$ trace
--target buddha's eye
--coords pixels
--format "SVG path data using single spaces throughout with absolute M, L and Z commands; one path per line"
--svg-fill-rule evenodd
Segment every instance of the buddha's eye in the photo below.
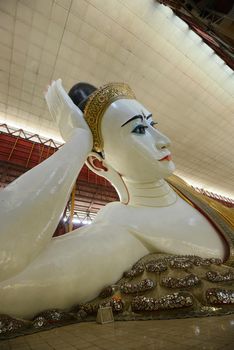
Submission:
M 152 121 L 151 121 L 150 124 L 153 128 L 154 127 L 159 123 Z
M 141 124 L 139 125 L 137 125 L 132 131 L 132 133 L 143 134 L 145 134 L 145 129 L 149 127 Z

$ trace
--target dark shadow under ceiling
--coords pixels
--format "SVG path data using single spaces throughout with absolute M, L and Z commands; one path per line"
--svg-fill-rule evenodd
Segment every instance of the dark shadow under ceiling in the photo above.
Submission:
M 161 4 L 168 6 L 173 10 L 175 14 L 186 22 L 192 30 L 198 34 L 225 62 L 229 66 L 234 70 L 234 0 L 160 0 L 156 0 Z

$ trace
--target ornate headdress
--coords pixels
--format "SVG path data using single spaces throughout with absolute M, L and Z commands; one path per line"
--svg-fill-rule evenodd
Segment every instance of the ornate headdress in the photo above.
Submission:
M 117 100 L 122 99 L 135 99 L 136 97 L 131 89 L 128 84 L 122 83 L 109 83 L 98 89 L 91 94 L 88 98 L 88 100 L 84 110 L 84 116 L 90 128 L 93 135 L 93 150 L 97 152 L 103 152 L 103 140 L 101 132 L 101 123 L 103 115 L 106 110 L 110 104 Z

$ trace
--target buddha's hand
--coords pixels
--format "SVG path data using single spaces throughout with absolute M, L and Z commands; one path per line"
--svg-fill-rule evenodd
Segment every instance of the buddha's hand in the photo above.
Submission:
M 45 98 L 50 112 L 53 118 L 56 122 L 59 128 L 61 135 L 65 141 L 68 141 L 73 133 L 74 129 L 82 129 L 87 131 L 87 136 L 92 139 L 92 135 L 88 125 L 85 120 L 82 112 L 73 102 L 64 89 L 62 85 L 61 79 L 56 80 L 58 81 L 53 81 L 45 94 Z

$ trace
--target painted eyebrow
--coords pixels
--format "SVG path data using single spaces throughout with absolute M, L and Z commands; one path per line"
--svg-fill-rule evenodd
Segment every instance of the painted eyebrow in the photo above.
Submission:
M 138 115 L 134 116 L 127 121 L 123 124 L 122 123 L 121 127 L 125 126 L 125 125 L 133 120 L 138 119 L 140 118 L 142 122 L 143 120 L 143 119 L 142 115 Z
M 146 117 L 143 111 L 142 112 L 142 113 L 145 119 L 147 120 L 152 117 L 152 113 L 151 113 Z

